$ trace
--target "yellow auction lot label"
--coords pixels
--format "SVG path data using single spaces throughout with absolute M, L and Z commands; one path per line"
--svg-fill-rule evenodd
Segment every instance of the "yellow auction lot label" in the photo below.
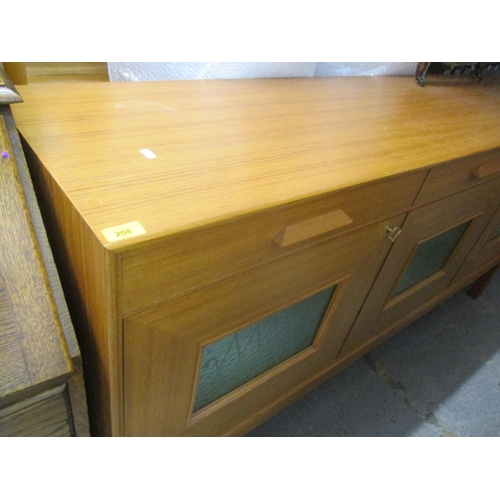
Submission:
M 146 233 L 146 231 L 139 222 L 135 221 L 129 223 L 109 228 L 103 229 L 102 232 L 107 240 L 107 241 L 112 242 L 144 234 Z

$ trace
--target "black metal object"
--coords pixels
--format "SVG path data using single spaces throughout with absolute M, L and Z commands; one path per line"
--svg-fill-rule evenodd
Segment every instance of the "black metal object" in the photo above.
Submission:
M 444 76 L 473 78 L 477 81 L 481 81 L 485 76 L 490 75 L 500 76 L 500 62 L 418 62 L 417 69 L 415 75 L 416 82 L 421 86 L 425 85 L 428 76 Z

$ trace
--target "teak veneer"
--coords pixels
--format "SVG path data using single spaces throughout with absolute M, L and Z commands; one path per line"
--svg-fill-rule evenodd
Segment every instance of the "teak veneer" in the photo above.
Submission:
M 97 435 L 241 435 L 321 381 L 500 263 L 500 238 L 495 237 L 500 220 L 500 87 L 494 84 L 417 86 L 410 77 L 362 77 L 32 85 L 17 88 L 24 100 L 14 111 L 84 356 L 93 433 Z M 196 392 L 204 373 L 203 353 L 219 339 L 233 339 L 236 333 L 332 288 L 332 295 L 312 344 L 199 408 Z M 406 289 L 391 297 L 412 270 L 422 248 L 433 256 L 442 253 L 442 260 L 428 276 L 424 273 Z M 151 160 L 140 151 L 146 148 L 156 155 Z

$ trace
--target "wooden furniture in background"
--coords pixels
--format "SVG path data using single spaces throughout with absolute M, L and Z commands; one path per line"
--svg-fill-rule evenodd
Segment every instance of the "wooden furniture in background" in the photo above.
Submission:
M 107 62 L 5 62 L 3 63 L 6 74 L 15 85 L 22 85 L 34 83 L 58 83 L 81 82 L 102 82 L 109 81 Z
M 14 110 L 83 351 L 94 432 L 99 435 L 241 435 L 421 315 L 500 263 L 500 169 L 481 166 L 500 163 L 500 93 L 497 85 L 418 87 L 410 77 L 277 79 L 49 85 L 31 85 L 19 89 L 25 101 Z
M 27 76 L 26 67 L 26 63 L 20 62 L 4 62 L 3 64 L 5 73 L 10 80 L 14 85 L 24 85 L 28 83 Z
M 89 436 L 89 428 L 81 356 L 65 305 L 41 219 L 20 142 L 9 105 L 20 100 L 14 94 L 0 93 L 0 218 L 1 222 L 0 243 L 2 258 L 0 262 L 0 436 Z M 8 81 L 6 75 L 0 70 L 0 84 Z M 49 278 L 46 269 L 47 264 L 53 272 Z

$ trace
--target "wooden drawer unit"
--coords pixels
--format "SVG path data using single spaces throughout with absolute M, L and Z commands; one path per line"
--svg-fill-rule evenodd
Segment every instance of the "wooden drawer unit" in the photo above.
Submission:
M 500 177 L 500 150 L 496 149 L 484 153 L 480 153 L 441 164 L 433 167 L 426 179 L 425 183 L 416 200 L 415 205 L 418 206 L 426 204 L 494 179 Z
M 370 223 L 407 211 L 418 192 L 428 171 L 419 171 L 410 174 L 383 180 L 310 200 L 291 203 L 277 209 L 269 209 L 255 215 L 238 217 L 229 222 L 189 231 L 178 236 L 164 239 L 141 249 L 128 251 L 122 256 L 122 280 L 123 314 L 128 316 L 238 273 L 294 253 L 324 240 L 340 236 Z
M 84 436 L 89 434 L 87 410 L 79 349 L 60 286 L 50 249 L 10 106 L 22 100 L 0 68 L 0 312 L 0 436 Z
M 40 394 L 34 397 L 0 410 L 0 437 L 69 437 L 75 435 L 71 413 L 71 407 L 66 387 L 62 386 Z
M 411 77 L 160 82 L 22 87 L 25 104 L 17 108 L 16 116 L 70 306 L 83 348 L 93 434 L 123 436 L 194 436 L 241 435 L 356 358 L 477 276 L 486 264 L 458 281 L 453 281 L 480 247 L 483 256 L 497 244 L 486 242 L 485 231 L 495 235 L 500 183 L 497 160 L 500 149 L 500 119 L 498 89 L 489 86 L 417 87 Z M 422 258 L 428 265 L 424 273 L 413 263 Z M 139 152 L 147 148 L 155 154 L 146 158 Z

